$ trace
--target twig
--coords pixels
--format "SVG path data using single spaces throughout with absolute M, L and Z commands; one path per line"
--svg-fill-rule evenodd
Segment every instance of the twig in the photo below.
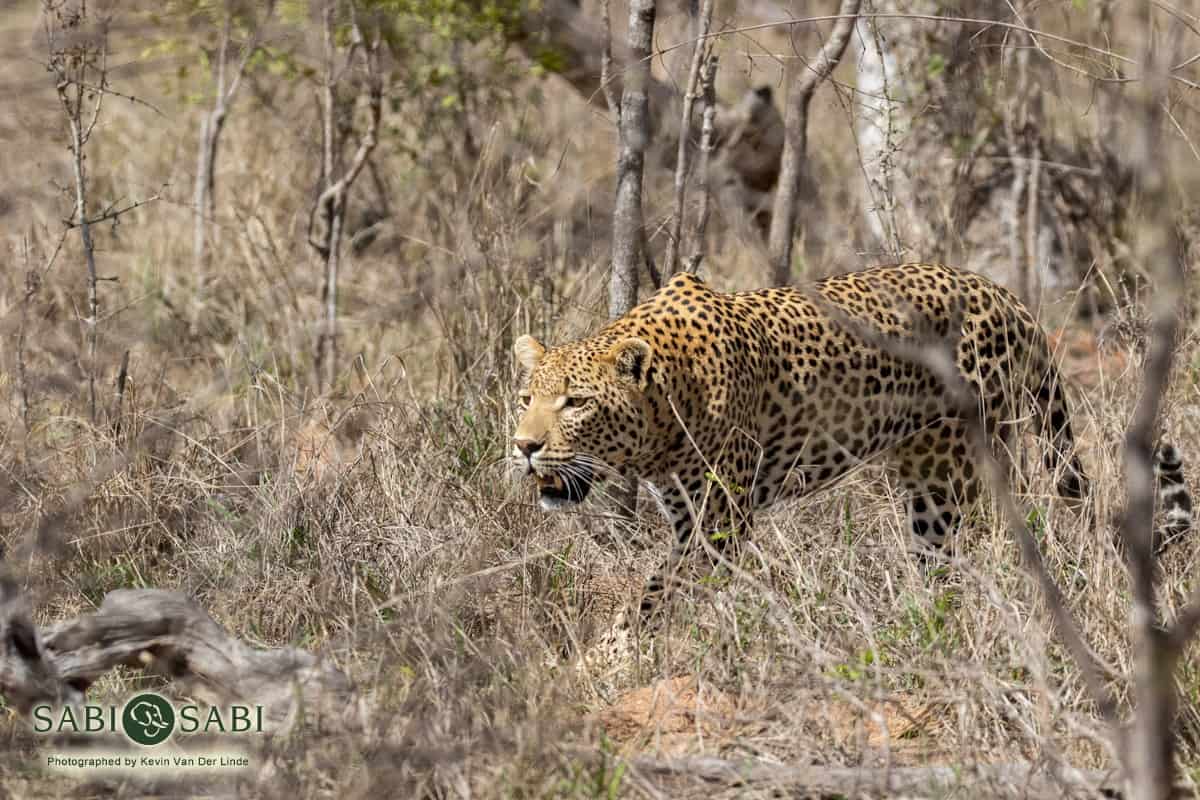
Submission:
M 144 106 L 159 115 L 165 117 L 167 116 L 160 108 L 145 100 L 132 95 L 115 90 L 105 85 L 96 85 L 86 81 L 71 79 L 71 83 L 88 91 L 101 95 L 110 95 L 127 100 L 132 103 Z
M 161 194 L 157 193 L 140 201 L 136 201 L 125 207 L 118 209 L 114 209 L 108 210 L 98 216 L 84 220 L 63 219 L 62 222 L 69 229 L 73 229 L 82 225 L 95 225 L 108 220 L 117 218 L 144 205 L 157 201 L 161 199 Z
M 123 353 L 115 383 L 114 400 L 114 407 L 112 413 L 114 439 L 119 440 L 120 434 L 124 400 L 128 373 L 130 350 L 126 349 Z
M 99 72 L 100 84 L 95 91 L 96 99 L 91 119 L 83 136 L 83 143 L 87 143 L 98 122 L 106 93 L 107 83 L 107 57 L 108 53 L 107 30 L 107 20 L 101 20 L 100 62 Z M 83 90 L 81 84 L 76 83 L 79 92 L 78 105 L 82 109 L 82 96 Z

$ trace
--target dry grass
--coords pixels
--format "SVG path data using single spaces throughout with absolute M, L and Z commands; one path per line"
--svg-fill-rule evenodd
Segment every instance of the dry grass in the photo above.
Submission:
M 903 554 L 905 538 L 893 482 L 869 467 L 826 494 L 764 514 L 738 571 L 699 584 L 677 602 L 668 630 L 609 662 L 581 661 L 660 557 L 665 531 L 648 509 L 630 534 L 600 502 L 570 514 L 543 516 L 501 463 L 512 420 L 510 341 L 524 331 L 557 342 L 595 326 L 606 281 L 613 134 L 606 121 L 552 81 L 524 80 L 474 128 L 483 154 L 472 164 L 442 152 L 422 161 L 384 143 L 379 167 L 393 213 L 373 246 L 350 260 L 343 284 L 343 377 L 332 394 L 315 394 L 312 368 L 321 275 L 303 236 L 319 144 L 307 88 L 275 80 L 269 97 L 246 94 L 231 115 L 218 186 L 220 240 L 203 294 L 191 267 L 189 207 L 194 117 L 162 63 L 121 76 L 122 89 L 160 101 L 166 115 L 111 102 L 88 160 L 97 201 L 143 197 L 168 183 L 167 198 L 99 231 L 103 302 L 102 385 L 110 387 L 122 350 L 131 349 L 131 385 L 123 409 L 86 421 L 77 317 L 84 286 L 75 236 L 26 302 L 24 273 L 44 263 L 59 235 L 67 174 L 52 91 L 36 64 L 35 12 L 30 2 L 3 15 L 0 97 L 12 112 L 0 120 L 0 211 L 6 263 L 0 278 L 0 547 L 29 585 L 43 620 L 82 612 L 116 587 L 174 587 L 195 595 L 226 627 L 253 642 L 311 647 L 337 661 L 371 700 L 365 733 L 339 736 L 308 730 L 263 742 L 261 769 L 237 791 L 278 797 L 641 797 L 647 791 L 617 761 L 631 752 L 693 752 L 825 765 L 1003 762 L 1046 759 L 1099 767 L 1114 763 L 1099 721 L 990 508 L 983 509 L 945 575 L 927 581 Z M 1117 446 L 1132 407 L 1138 357 L 1129 347 L 1108 358 L 1071 330 L 1069 352 L 1099 526 L 1087 527 L 1052 499 L 1050 476 L 1035 475 L 1024 507 L 1037 510 L 1045 556 L 1093 646 L 1115 677 L 1129 673 L 1128 578 L 1110 537 L 1123 492 Z M 34 768 L 38 739 L 10 713 L 0 780 L 12 796 L 205 792 L 205 784 L 72 784 Z M 819 95 L 812 147 L 823 175 L 852 180 L 856 156 L 837 146 L 848 122 L 842 101 Z M 1186 340 L 1165 426 L 1194 460 L 1198 430 L 1196 374 L 1200 348 Z M 720 287 L 757 286 L 768 274 L 760 245 L 728 231 L 706 269 Z M 1181 603 L 1197 574 L 1200 539 L 1180 543 L 1163 562 L 1165 607 Z M 1200 758 L 1200 673 L 1194 650 L 1182 673 L 1184 761 Z M 15 337 L 24 313 L 32 405 L 27 428 L 20 419 Z M 852 232 L 841 231 L 814 273 L 860 267 Z M 411 142 L 418 108 L 400 97 L 387 121 L 400 141 Z M 141 680 L 117 673 L 95 687 L 97 698 L 122 699 Z M 146 34 L 136 29 L 117 37 L 122 60 L 134 61 Z M 356 188 L 351 212 L 381 202 L 366 177 Z M 666 209 L 666 174 L 653 178 L 649 209 Z M 847 199 L 832 191 L 820 200 L 833 220 Z M 722 64 L 756 49 L 740 39 Z M 730 66 L 726 83 L 760 79 Z M 95 482 L 83 501 L 72 496 L 80 482 Z

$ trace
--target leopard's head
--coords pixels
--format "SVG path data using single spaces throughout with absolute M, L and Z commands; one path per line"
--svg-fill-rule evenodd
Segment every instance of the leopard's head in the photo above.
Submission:
M 603 335 L 548 350 L 528 334 L 517 339 L 514 349 L 523 373 L 520 391 L 520 417 L 512 442 L 512 456 L 525 473 L 535 479 L 542 508 L 550 511 L 582 501 L 599 478 L 624 472 L 636 460 L 646 441 L 646 408 L 644 400 L 652 354 L 650 346 L 640 338 Z

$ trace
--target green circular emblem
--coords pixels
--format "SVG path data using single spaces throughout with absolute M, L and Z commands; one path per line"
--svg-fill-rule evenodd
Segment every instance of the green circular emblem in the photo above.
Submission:
M 165 697 L 152 693 L 143 693 L 132 698 L 125 704 L 122 715 L 122 727 L 129 739 L 138 744 L 148 746 L 160 744 L 171 736 L 175 723 L 175 713 L 172 705 Z

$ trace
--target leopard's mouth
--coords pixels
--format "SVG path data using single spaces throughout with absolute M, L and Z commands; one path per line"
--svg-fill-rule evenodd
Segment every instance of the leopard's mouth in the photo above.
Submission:
M 534 473 L 540 504 L 544 510 L 554 510 L 582 502 L 590 491 L 594 477 L 592 470 L 582 466 L 573 466 L 569 472 L 553 472 L 543 475 Z

